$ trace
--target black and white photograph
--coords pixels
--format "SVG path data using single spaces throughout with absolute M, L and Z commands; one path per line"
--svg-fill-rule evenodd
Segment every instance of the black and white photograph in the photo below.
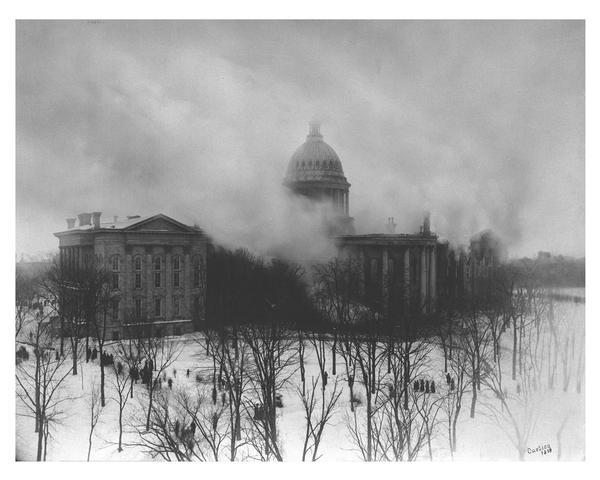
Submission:
M 4 376 L 14 393 L 14 431 L 8 431 L 16 462 L 442 462 L 583 462 L 586 458 L 586 383 L 594 382 L 596 365 L 586 365 L 586 254 L 585 247 L 586 19 L 321 19 L 128 19 L 15 19 L 15 70 L 14 249 L 6 252 L 14 269 L 15 364 Z

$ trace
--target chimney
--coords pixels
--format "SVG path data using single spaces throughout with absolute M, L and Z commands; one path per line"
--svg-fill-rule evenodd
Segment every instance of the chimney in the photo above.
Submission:
M 115 223 L 116 224 L 118 220 L 118 216 L 116 215 L 114 215 L 113 218 L 113 223 Z
M 75 226 L 76 218 L 68 218 L 66 219 L 67 225 L 67 227 L 69 230 L 74 228 Z
M 388 217 L 388 222 L 386 228 L 386 232 L 389 234 L 391 234 L 395 233 L 396 228 L 397 224 L 394 222 L 394 218 L 392 217 Z
M 100 227 L 100 223 L 101 213 L 103 212 L 93 212 L 92 215 L 92 220 L 93 226 L 95 229 L 99 229 Z
M 430 213 L 426 212 L 424 216 L 422 231 L 423 236 L 424 235 L 429 235 L 431 234 L 430 225 Z
M 91 214 L 89 213 L 82 213 L 78 215 L 79 223 L 80 227 L 84 226 L 91 225 Z

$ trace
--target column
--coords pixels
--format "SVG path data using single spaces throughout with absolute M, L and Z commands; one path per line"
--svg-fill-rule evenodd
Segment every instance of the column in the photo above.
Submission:
M 425 306 L 427 299 L 427 263 L 426 246 L 421 247 L 420 264 L 420 290 L 421 308 L 425 311 Z
M 154 299 L 152 294 L 154 286 L 153 271 L 153 259 L 151 249 L 146 249 L 146 259 L 145 263 L 146 269 L 146 311 L 141 313 L 143 317 L 145 313 L 146 321 L 151 321 L 154 315 L 153 303 Z M 142 317 L 142 321 L 144 320 Z
M 349 217 L 349 193 L 347 190 L 345 193 L 345 212 Z
M 404 252 L 404 292 L 405 306 L 409 307 L 410 299 L 410 249 L 406 248 Z
M 164 292 L 165 290 L 164 303 L 164 314 L 165 320 L 172 320 L 173 302 L 173 274 L 172 255 L 170 250 L 165 252 L 165 266 L 164 270 L 165 274 L 164 281 L 165 279 Z M 165 326 L 164 333 L 166 335 L 169 327 Z
M 192 272 L 191 257 L 188 246 L 184 251 L 183 260 L 183 276 L 182 276 L 184 284 L 184 296 L 181 307 L 182 307 L 182 313 L 186 318 L 191 319 L 192 317 L 192 303 L 191 288 L 193 280 Z
M 432 303 L 436 300 L 436 284 L 437 280 L 436 271 L 436 251 L 435 246 L 430 248 L 429 276 L 430 281 L 429 296 Z
M 359 285 L 360 294 L 363 298 L 366 293 L 365 277 L 366 273 L 365 257 L 363 249 L 359 246 L 359 262 L 360 274 Z
M 389 258 L 388 249 L 384 247 L 382 254 L 381 284 L 382 292 L 382 309 L 385 316 L 388 317 L 389 313 L 389 289 L 388 268 L 388 264 Z

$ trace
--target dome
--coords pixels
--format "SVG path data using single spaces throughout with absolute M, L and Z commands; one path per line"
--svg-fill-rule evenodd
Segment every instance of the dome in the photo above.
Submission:
M 286 175 L 286 182 L 323 181 L 337 183 L 347 183 L 340 160 L 334 149 L 325 142 L 319 130 L 320 126 L 317 122 L 311 122 L 309 132 L 306 140 L 295 152 L 290 159 Z

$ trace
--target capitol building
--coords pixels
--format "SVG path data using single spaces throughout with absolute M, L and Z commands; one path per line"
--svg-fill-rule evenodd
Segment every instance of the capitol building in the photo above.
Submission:
M 330 214 L 325 220 L 324 229 L 334 241 L 341 255 L 350 255 L 356 259 L 361 270 L 361 288 L 364 300 L 392 321 L 412 312 L 430 313 L 434 310 L 438 299 L 461 295 L 472 287 L 480 263 L 489 266 L 494 264 L 493 252 L 488 252 L 480 258 L 475 259 L 463 251 L 457 253 L 431 231 L 429 214 L 425 215 L 419 233 L 396 233 L 394 219 L 389 217 L 385 232 L 376 232 L 365 234 L 356 234 L 354 220 L 350 214 L 350 184 L 345 174 L 341 160 L 333 148 L 325 142 L 318 122 L 310 122 L 306 141 L 300 145 L 290 158 L 283 184 L 293 193 L 316 202 L 328 204 Z

